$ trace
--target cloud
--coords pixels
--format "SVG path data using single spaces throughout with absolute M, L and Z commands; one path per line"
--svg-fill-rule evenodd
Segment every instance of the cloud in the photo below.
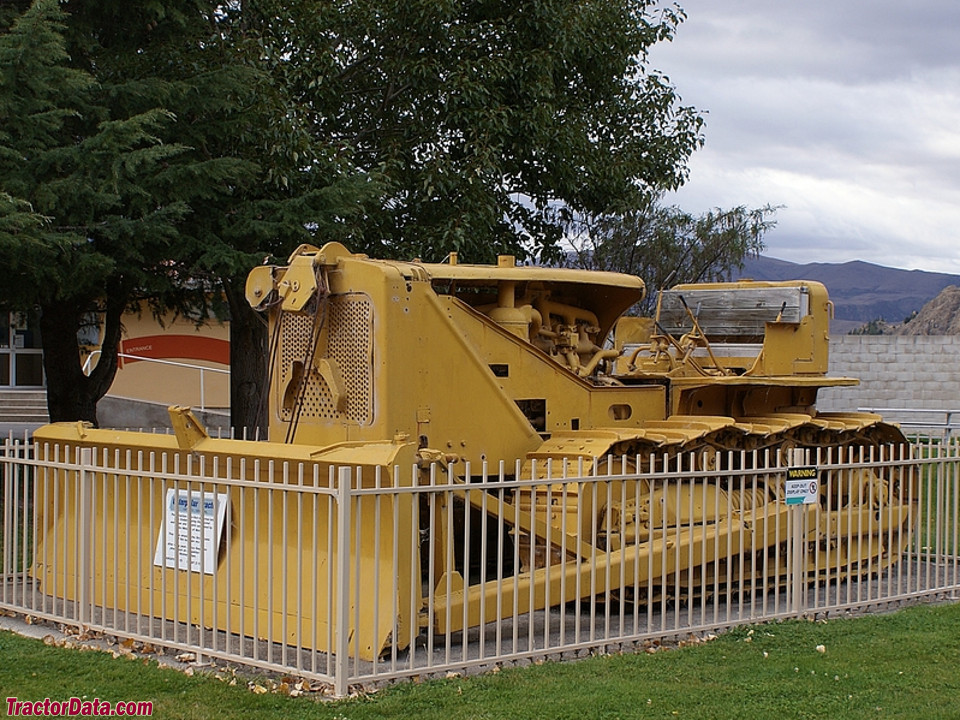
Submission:
M 706 147 L 692 157 L 690 182 L 670 200 L 695 213 L 711 207 L 782 205 L 777 229 L 768 236 L 768 254 L 793 260 L 818 261 L 868 260 L 888 265 L 960 272 L 960 251 L 956 250 L 960 217 L 960 56 L 955 50 L 960 19 L 960 2 L 924 0 L 910 5 L 881 0 L 865 5 L 848 0 L 781 3 L 747 0 L 720 3 L 694 0 L 682 3 L 688 14 L 673 43 L 656 48 L 650 65 L 668 74 L 686 103 L 707 111 Z

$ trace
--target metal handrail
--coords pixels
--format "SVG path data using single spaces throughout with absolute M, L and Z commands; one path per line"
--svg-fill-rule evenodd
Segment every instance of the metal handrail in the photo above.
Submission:
M 859 411 L 880 414 L 894 421 L 903 428 L 932 429 L 940 430 L 946 438 L 950 438 L 954 431 L 960 430 L 960 410 L 953 409 L 897 408 L 859 407 Z M 902 417 L 910 418 L 937 416 L 942 416 L 943 421 L 920 419 L 910 419 L 898 420 Z
M 172 366 L 199 371 L 200 385 L 200 410 L 205 411 L 205 388 L 204 373 L 209 372 L 230 375 L 230 370 L 226 369 L 214 368 L 193 364 L 157 358 L 153 358 L 118 352 L 116 357 L 121 358 Z M 92 370 L 92 361 L 94 357 L 102 354 L 101 350 L 97 349 L 90 352 L 84 363 L 82 370 L 85 375 L 89 375 Z

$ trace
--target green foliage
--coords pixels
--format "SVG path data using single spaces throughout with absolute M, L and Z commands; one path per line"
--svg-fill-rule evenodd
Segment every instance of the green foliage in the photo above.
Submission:
M 745 257 L 758 255 L 763 249 L 763 237 L 775 224 L 772 218 L 777 208 L 767 206 L 752 210 L 742 206 L 727 210 L 714 210 L 699 216 L 692 215 L 674 206 L 668 207 L 653 203 L 639 211 L 590 218 L 570 226 L 569 236 L 574 247 L 569 261 L 579 267 L 628 273 L 642 277 L 650 291 L 655 291 L 673 284 L 724 280 L 729 278 L 732 270 L 742 268 Z M 644 301 L 637 306 L 637 312 L 649 314 L 656 300 L 655 292 L 648 293 Z
M 646 52 L 656 42 L 670 39 L 683 16 L 679 10 L 659 10 L 651 0 L 541 0 L 523 2 L 437 0 L 343 1 L 298 0 L 284 3 L 260 3 L 264 14 L 287 12 L 282 22 L 270 24 L 265 50 L 310 115 L 316 132 L 348 147 L 359 170 L 379 173 L 387 183 L 381 202 L 366 218 L 359 243 L 370 254 L 418 256 L 437 260 L 453 249 L 472 261 L 488 260 L 502 250 L 556 258 L 566 216 L 577 213 L 602 213 L 637 208 L 655 191 L 678 186 L 685 177 L 685 161 L 700 143 L 701 116 L 692 108 L 684 107 L 665 77 L 646 68 Z
M 321 232 L 333 236 L 373 186 L 359 173 L 344 171 L 344 162 L 307 129 L 291 98 L 275 87 L 275 78 L 261 66 L 261 44 L 251 39 L 239 19 L 198 0 L 97 2 L 38 0 L 0 36 L 0 262 L 8 271 L 7 283 L 0 290 L 0 305 L 10 307 L 40 306 L 51 415 L 54 419 L 95 419 L 94 406 L 112 381 L 121 311 L 140 296 L 151 298 L 158 312 L 169 306 L 183 311 L 204 306 L 217 281 L 235 279 L 272 252 L 283 253 Z M 85 379 L 80 372 L 76 332 L 84 312 L 104 311 L 103 354 L 94 378 Z
M 98 82 L 87 70 L 72 66 L 65 39 L 67 16 L 55 0 L 39 0 L 0 39 L 0 190 L 43 220 L 25 225 L 10 222 L 9 205 L 3 211 L 8 220 L 0 234 L 0 262 L 11 271 L 0 302 L 19 307 L 65 302 L 87 309 L 103 300 L 108 288 L 120 285 L 129 293 L 156 285 L 156 278 L 168 275 L 165 263 L 177 250 L 178 224 L 188 215 L 191 196 L 205 191 L 197 182 L 185 188 L 181 178 L 187 171 L 211 186 L 236 169 L 235 163 L 224 159 L 198 163 L 188 157 L 187 147 L 166 137 L 177 118 L 158 103 L 142 102 L 136 107 L 122 101 L 123 87 Z
M 849 335 L 880 335 L 889 334 L 891 328 L 889 324 L 885 322 L 883 318 L 878 318 L 850 331 Z
M 109 75 L 107 63 L 90 62 L 95 42 L 71 48 L 69 17 L 56 0 L 38 0 L 0 36 L 0 191 L 13 200 L 4 205 L 0 247 L 0 263 L 9 271 L 0 296 L 4 307 L 40 307 L 51 418 L 95 420 L 95 403 L 112 381 L 121 313 L 136 292 L 146 292 L 171 280 L 167 260 L 178 253 L 178 225 L 187 215 L 198 183 L 185 187 L 178 182 L 177 171 L 185 168 L 215 183 L 229 160 L 212 159 L 213 171 L 187 157 L 187 147 L 165 136 L 177 117 L 141 87 L 138 103 L 124 103 L 124 85 Z M 76 333 L 84 312 L 105 309 L 104 354 L 92 377 L 82 375 Z M 21 213 L 26 210 L 43 221 L 23 223 Z M 105 74 L 97 79 L 91 70 Z
M 78 249 L 86 243 L 85 232 L 73 223 L 54 223 L 53 216 L 70 198 L 60 196 L 69 176 L 85 164 L 85 159 L 68 141 L 67 136 L 87 108 L 93 80 L 83 73 L 65 67 L 66 53 L 61 33 L 63 17 L 57 3 L 48 1 L 37 5 L 16 22 L 8 33 L 0 37 L 0 187 L 4 200 L 0 207 L 0 263 L 5 269 L 6 281 L 0 302 L 5 307 L 28 307 L 38 301 L 41 281 L 48 289 L 53 285 L 60 289 L 73 283 L 72 270 L 75 263 L 88 266 Z
M 15 236 L 19 236 L 25 239 L 40 229 L 47 219 L 35 212 L 27 201 L 15 198 L 6 193 L 0 193 L 0 242 Z M 8 258 L 6 259 L 16 262 L 16 258 Z

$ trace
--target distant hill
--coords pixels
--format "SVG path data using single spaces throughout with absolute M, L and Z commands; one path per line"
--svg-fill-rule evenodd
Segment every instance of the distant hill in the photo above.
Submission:
M 835 306 L 835 321 L 832 325 L 833 331 L 844 333 L 872 320 L 881 319 L 897 324 L 918 311 L 949 285 L 960 285 L 960 275 L 890 268 L 862 261 L 853 261 L 839 264 L 823 263 L 799 264 L 762 256 L 747 260 L 738 277 L 770 281 L 805 279 L 824 283 Z

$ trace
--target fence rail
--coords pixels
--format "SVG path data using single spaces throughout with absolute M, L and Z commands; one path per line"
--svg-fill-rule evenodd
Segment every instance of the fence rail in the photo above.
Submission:
M 925 409 L 919 408 L 871 408 L 858 408 L 859 411 L 881 414 L 887 421 L 896 423 L 909 435 L 929 434 L 932 432 L 944 439 L 948 439 L 956 435 L 960 428 L 960 410 Z
M 953 594 L 960 583 L 960 457 L 953 443 L 915 444 L 880 454 L 809 453 L 792 464 L 815 467 L 819 487 L 814 504 L 790 504 L 786 467 L 767 453 L 729 453 L 711 463 L 692 456 L 664 470 L 661 463 L 645 468 L 634 457 L 608 461 L 605 474 L 579 472 L 573 463 L 535 467 L 524 481 L 517 467 L 360 468 L 222 458 L 196 459 L 189 453 L 139 453 L 108 447 L 40 446 L 8 440 L 0 449 L 2 511 L 0 609 L 330 683 L 334 695 L 346 695 L 351 685 L 617 647 L 636 647 L 658 638 L 710 632 L 740 624 L 866 608 Z

